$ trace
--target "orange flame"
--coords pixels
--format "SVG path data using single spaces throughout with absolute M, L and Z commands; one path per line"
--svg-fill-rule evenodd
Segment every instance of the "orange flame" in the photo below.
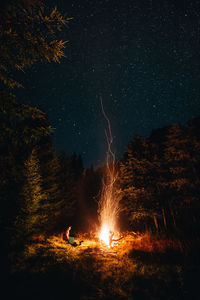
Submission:
M 101 196 L 99 200 L 98 206 L 98 210 L 101 227 L 100 233 L 99 237 L 102 242 L 110 247 L 111 232 L 114 232 L 116 227 L 116 223 L 119 211 L 119 197 L 116 192 L 115 187 L 118 175 L 115 159 L 115 155 L 111 148 L 113 140 L 110 121 L 105 112 L 103 106 L 102 97 L 100 97 L 102 112 L 107 122 L 107 131 L 105 128 L 105 132 L 108 149 L 107 153 L 104 177 L 102 181 L 102 187 Z
M 106 224 L 102 226 L 99 237 L 102 242 L 108 246 L 109 246 L 109 231 L 110 231 L 108 226 Z

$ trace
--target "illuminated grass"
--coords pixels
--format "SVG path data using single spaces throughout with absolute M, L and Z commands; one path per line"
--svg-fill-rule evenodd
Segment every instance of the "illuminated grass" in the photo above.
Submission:
M 142 297 L 149 299 L 156 299 L 156 294 L 160 294 L 157 299 L 166 299 L 167 292 L 174 293 L 170 289 L 175 287 L 175 291 L 180 292 L 183 281 L 183 268 L 179 260 L 180 252 L 179 242 L 165 239 L 159 239 L 148 234 L 142 234 L 131 232 L 125 232 L 117 247 L 111 248 L 104 246 L 96 239 L 91 239 L 84 235 L 79 235 L 74 239 L 78 245 L 82 241 L 80 246 L 74 247 L 62 240 L 61 236 L 57 236 L 34 238 L 32 242 L 27 245 L 26 255 L 23 258 L 23 264 L 20 262 L 16 268 L 17 272 L 21 268 L 28 270 L 29 273 L 42 274 L 47 275 L 53 270 L 65 278 L 66 274 L 74 281 L 84 287 L 83 291 L 80 290 L 81 299 L 107 299 L 108 296 L 114 299 L 132 299 L 133 295 L 137 300 L 137 294 L 139 290 Z M 171 297 L 173 299 L 180 299 Z
M 52 236 L 46 239 L 45 240 L 44 236 L 42 241 L 41 235 L 38 240 L 34 237 L 34 243 L 28 246 L 29 255 L 32 256 L 38 252 L 38 250 L 44 249 L 45 251 L 53 253 L 56 256 L 63 256 L 63 259 L 70 260 L 77 260 L 81 259 L 83 255 L 90 255 L 98 257 L 98 259 L 105 259 L 109 260 L 111 257 L 120 258 L 125 255 L 129 255 L 132 251 L 137 250 L 137 251 L 162 253 L 166 252 L 169 248 L 180 252 L 181 247 L 179 243 L 171 240 L 157 239 L 153 239 L 150 234 L 139 234 L 132 232 L 127 232 L 129 233 L 124 233 L 124 235 L 119 241 L 117 246 L 110 248 L 102 244 L 97 240 L 88 239 L 85 235 L 79 235 L 75 240 L 78 245 L 77 247 L 73 247 L 73 246 L 67 243 L 60 237 L 56 236 Z M 78 244 L 82 241 L 81 245 Z

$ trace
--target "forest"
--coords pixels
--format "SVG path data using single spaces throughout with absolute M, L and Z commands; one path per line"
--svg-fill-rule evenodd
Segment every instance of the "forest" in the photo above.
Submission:
M 54 37 L 71 20 L 63 16 L 55 7 L 48 15 L 39 1 L 21 1 L 13 1 L 1 8 L 0 17 L 0 177 L 0 193 L 1 209 L 0 217 L 1 239 L 1 271 L 11 290 L 6 290 L 8 300 L 12 293 L 33 299 L 61 297 L 64 293 L 72 293 L 69 299 L 197 299 L 199 270 L 200 230 L 200 117 L 189 120 L 187 124 L 174 124 L 153 130 L 149 137 L 135 136 L 128 144 L 122 157 L 115 162 L 117 173 L 115 188 L 120 204 L 118 223 L 123 237 L 117 248 L 109 249 L 101 245 L 96 235 L 99 227 L 98 206 L 103 179 L 106 171 L 106 166 L 84 168 L 82 156 L 76 153 L 69 155 L 67 150 L 57 154 L 53 141 L 53 129 L 47 118 L 45 111 L 22 102 L 15 96 L 15 88 L 21 88 L 22 84 L 17 79 L 15 70 L 23 70 L 38 62 L 59 62 L 64 54 L 65 42 Z M 76 241 L 83 241 L 80 247 L 72 247 L 63 241 L 62 234 L 70 224 Z

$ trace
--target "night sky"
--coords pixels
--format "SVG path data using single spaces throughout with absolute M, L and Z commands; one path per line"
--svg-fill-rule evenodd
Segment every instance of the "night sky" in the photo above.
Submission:
M 84 166 L 88 166 L 92 163 L 96 166 L 104 162 L 106 151 L 106 144 L 104 131 L 105 123 L 101 110 L 99 97 L 102 95 L 105 110 L 110 118 L 114 140 L 114 147 L 117 157 L 121 157 L 129 141 L 137 134 L 148 137 L 153 129 L 178 122 L 184 124 L 190 119 L 200 115 L 200 1 L 130 0 L 107 0 L 102 1 L 90 0 L 65 0 L 61 1 L 44 1 L 51 7 L 57 5 L 59 10 L 74 18 L 59 36 L 62 40 L 70 40 L 65 50 L 66 58 L 62 59 L 60 64 L 36 64 L 19 77 L 25 88 L 17 91 L 17 95 L 22 101 L 42 108 L 47 114 L 50 123 L 55 130 L 54 135 L 54 141 L 57 152 L 65 151 L 69 154 L 75 152 L 83 156 Z

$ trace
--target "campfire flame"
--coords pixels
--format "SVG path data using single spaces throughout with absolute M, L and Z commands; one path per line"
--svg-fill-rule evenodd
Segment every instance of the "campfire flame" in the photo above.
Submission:
M 108 226 L 107 225 L 103 225 L 102 229 L 101 229 L 99 237 L 102 242 L 108 246 L 109 246 L 109 233 L 110 231 Z
M 101 231 L 100 229 L 99 239 L 105 244 L 110 246 L 110 236 L 111 232 L 115 233 L 116 229 L 116 223 L 119 211 L 119 198 L 117 194 L 115 189 L 116 181 L 118 176 L 115 159 L 115 155 L 111 148 L 113 141 L 110 122 L 104 110 L 102 99 L 100 97 L 102 112 L 107 122 L 107 129 L 105 132 L 107 143 L 108 149 L 106 159 L 105 174 L 102 183 L 102 188 L 101 197 L 98 204 L 98 209 Z

